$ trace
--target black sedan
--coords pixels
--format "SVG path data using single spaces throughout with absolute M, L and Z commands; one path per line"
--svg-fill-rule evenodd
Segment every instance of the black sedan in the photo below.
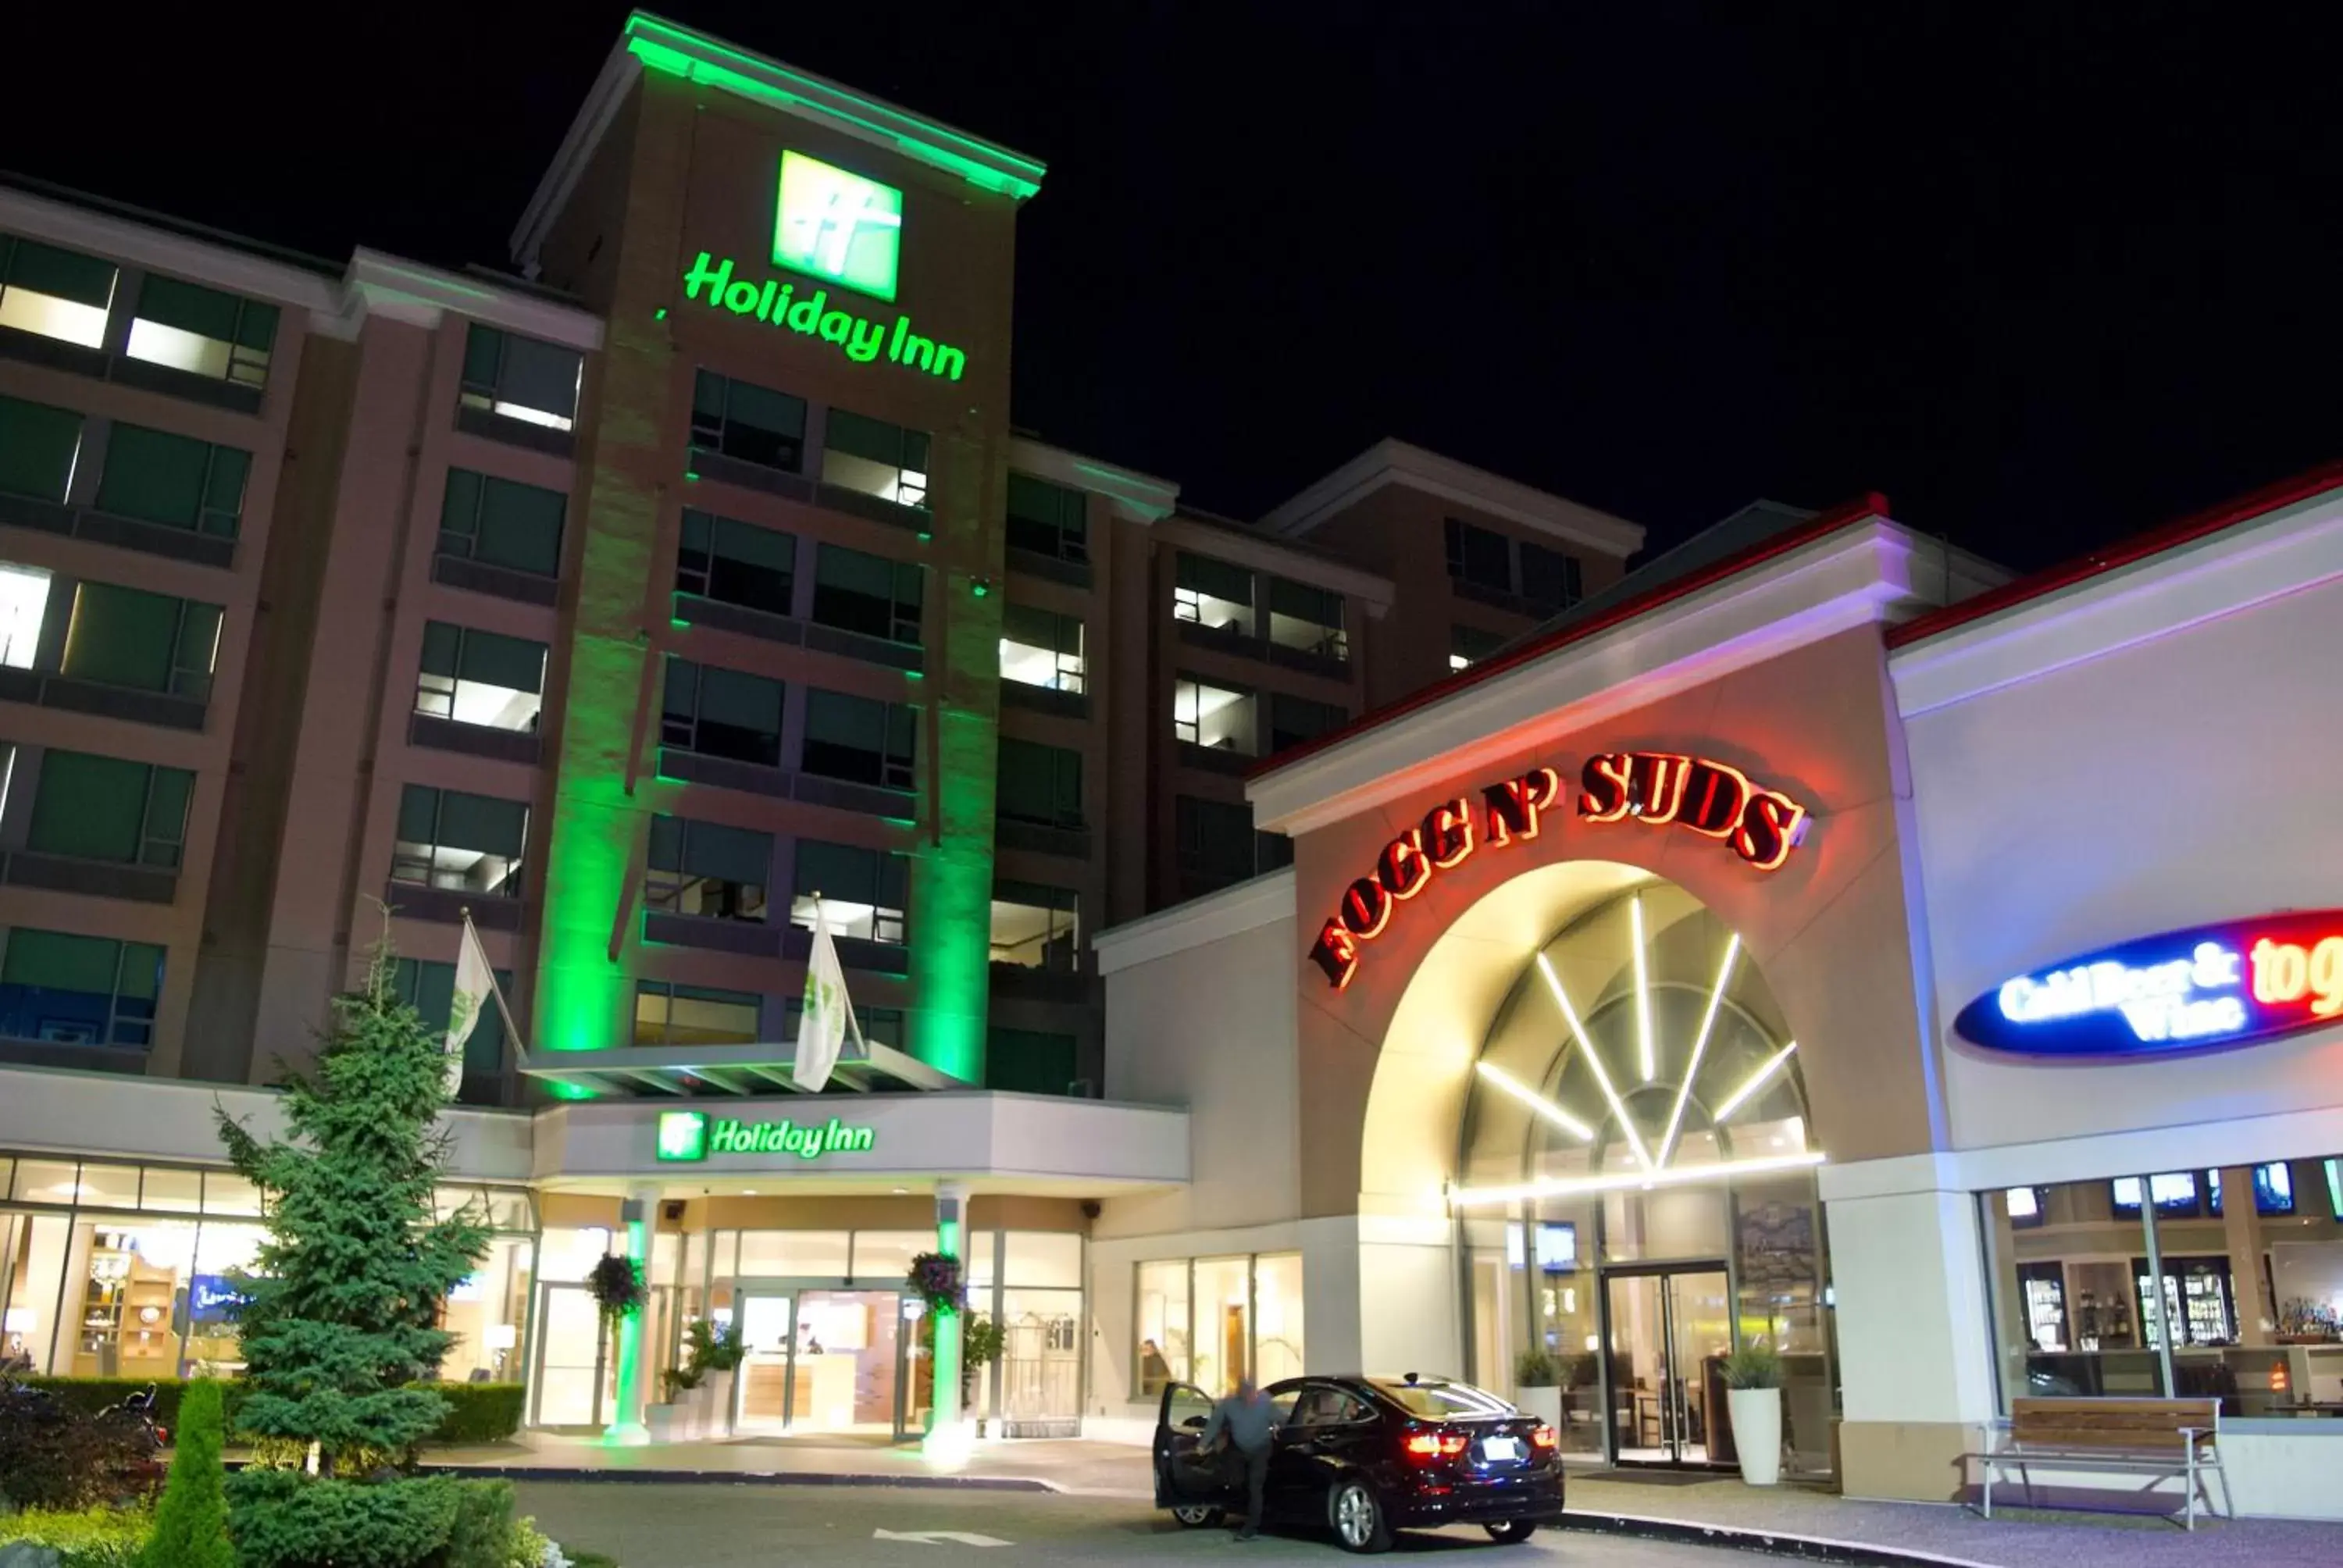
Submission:
M 1266 1389 L 1279 1416 L 1264 1496 L 1265 1522 L 1329 1528 L 1344 1549 L 1363 1553 L 1387 1550 L 1397 1529 L 1475 1523 L 1500 1542 L 1520 1542 L 1564 1512 L 1564 1482 L 1555 1432 L 1493 1394 L 1461 1382 L 1410 1373 L 1404 1377 L 1326 1376 L 1285 1380 Z M 1242 1472 L 1197 1449 L 1214 1402 L 1192 1386 L 1173 1383 L 1163 1393 L 1153 1446 L 1156 1502 L 1184 1526 L 1204 1528 L 1244 1509 Z

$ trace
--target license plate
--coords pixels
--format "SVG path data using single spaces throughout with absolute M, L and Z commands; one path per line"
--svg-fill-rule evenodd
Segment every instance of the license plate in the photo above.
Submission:
M 1516 1461 L 1523 1457 L 1519 1439 L 1511 1436 L 1485 1438 L 1483 1442 L 1483 1457 L 1488 1460 Z

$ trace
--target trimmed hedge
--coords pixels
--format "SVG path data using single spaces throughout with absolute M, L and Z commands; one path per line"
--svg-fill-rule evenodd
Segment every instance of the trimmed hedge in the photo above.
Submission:
M 447 1445 L 488 1443 L 508 1440 L 518 1432 L 525 1403 L 525 1386 L 518 1383 L 439 1383 L 414 1384 L 433 1391 L 447 1402 L 448 1414 L 428 1442 Z M 66 1405 L 93 1414 L 117 1405 L 149 1386 L 146 1379 L 41 1377 L 23 1379 L 27 1385 L 49 1392 Z M 175 1432 L 179 1423 L 179 1407 L 187 1383 L 176 1380 L 156 1382 L 156 1422 Z M 239 1381 L 222 1385 L 230 1443 L 236 1441 L 236 1421 L 246 1387 Z

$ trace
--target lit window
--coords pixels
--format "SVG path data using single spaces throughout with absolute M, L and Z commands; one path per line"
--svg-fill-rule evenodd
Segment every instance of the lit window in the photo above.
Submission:
M 0 562 L 0 666 L 30 669 L 34 665 L 49 597 L 51 573 L 44 569 Z
M 1080 618 L 1013 604 L 1004 606 L 1002 635 L 1000 647 L 1002 679 L 1077 695 L 1084 690 L 1083 627 Z
M 150 276 L 142 284 L 136 310 L 125 351 L 128 357 L 211 378 L 256 388 L 265 386 L 278 315 L 277 307 L 165 276 Z
M 1071 973 L 1077 966 L 1078 938 L 1077 895 L 1073 890 L 1019 882 L 996 881 L 990 909 L 990 961 L 997 963 Z
M 458 723 L 518 732 L 534 732 L 538 725 L 547 646 L 530 640 L 431 621 L 426 625 L 415 710 Z
M 1252 630 L 1253 581 L 1252 573 L 1242 567 L 1182 552 L 1177 558 L 1174 601 L 1176 619 L 1250 636 Z
M 800 839 L 795 847 L 790 922 L 809 930 L 816 923 L 817 895 L 821 922 L 835 935 L 899 945 L 907 941 L 906 897 L 909 867 L 904 856 L 870 849 Z
M 474 323 L 468 327 L 460 395 L 461 405 L 556 430 L 572 430 L 582 377 L 581 354 Z
M 833 407 L 828 412 L 825 428 L 821 482 L 907 507 L 923 508 L 927 506 L 930 438 L 927 433 L 906 428 Z
M 760 997 L 753 994 L 651 981 L 639 982 L 634 1042 L 638 1046 L 670 1045 L 686 1046 L 756 1043 L 759 1036 Z
M 109 262 L 25 240 L 0 236 L 0 326 L 92 348 L 102 347 L 119 270 Z
M 207 700 L 216 659 L 222 617 L 221 608 L 110 584 L 84 580 L 76 587 L 60 668 L 72 678 Z
M 508 897 L 517 897 L 529 809 L 525 803 L 408 784 L 401 796 L 392 870 L 393 880 L 442 889 Z
M 1219 687 L 1192 678 L 1182 678 L 1175 683 L 1174 702 L 1175 734 L 1181 740 L 1215 749 L 1224 749 L 1249 756 L 1257 754 L 1258 743 L 1254 698 L 1252 693 Z

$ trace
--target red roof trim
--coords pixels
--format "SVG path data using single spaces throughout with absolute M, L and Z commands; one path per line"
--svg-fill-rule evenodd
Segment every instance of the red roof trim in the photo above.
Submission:
M 1695 572 L 1664 582 L 1587 620 L 1564 627 L 1544 638 L 1507 651 L 1417 690 L 1345 726 L 1286 749 L 1248 771 L 1247 782 L 1294 765 L 1310 756 L 1570 645 L 1590 638 L 1823 538 L 1866 518 L 1887 518 L 1889 503 L 1878 493 L 1868 493 L 1725 558 Z
M 2251 520 L 2330 488 L 2343 487 L 2343 461 L 2336 461 L 2261 488 L 2093 553 L 2078 557 L 1917 618 L 1888 630 L 1885 640 L 1889 648 L 1899 648 Z

